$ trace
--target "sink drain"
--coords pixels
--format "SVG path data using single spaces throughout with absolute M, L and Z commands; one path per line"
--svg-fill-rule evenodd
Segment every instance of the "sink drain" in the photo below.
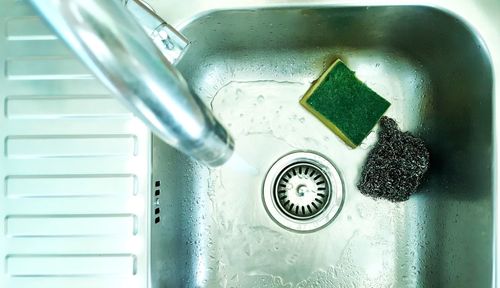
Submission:
M 296 152 L 287 155 L 278 160 L 269 170 L 264 183 L 263 198 L 266 209 L 269 214 L 277 223 L 286 228 L 297 231 L 306 232 L 318 230 L 331 222 L 339 212 L 343 201 L 343 187 L 339 174 L 333 165 L 323 157 L 317 154 L 309 152 Z
M 279 208 L 290 217 L 298 219 L 308 219 L 316 216 L 326 207 L 329 201 L 330 189 L 329 181 L 325 175 L 320 169 L 309 163 L 304 162 L 296 164 L 286 168 L 277 179 L 274 189 L 274 196 L 277 200 Z

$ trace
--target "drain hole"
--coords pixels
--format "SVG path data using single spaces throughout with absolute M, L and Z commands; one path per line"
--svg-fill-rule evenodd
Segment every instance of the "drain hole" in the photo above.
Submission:
M 274 196 L 279 208 L 290 217 L 298 219 L 310 219 L 320 214 L 326 206 L 327 201 L 316 201 L 317 197 L 327 198 L 330 191 L 328 179 L 324 173 L 316 166 L 306 162 L 301 162 L 290 165 L 281 172 L 276 180 L 275 187 Z
M 307 152 L 296 152 L 287 155 L 278 160 L 269 170 L 264 183 L 263 198 L 267 211 L 276 222 L 284 227 L 299 231 L 314 231 L 325 226 L 332 221 L 340 209 L 343 202 L 343 186 L 339 175 L 332 163 L 318 154 Z
M 158 224 L 160 221 L 160 217 L 156 217 L 155 220 L 155 224 Z
M 161 186 L 161 182 L 159 181 L 155 181 L 155 187 L 160 187 Z
M 155 214 L 160 214 L 160 208 L 155 208 Z

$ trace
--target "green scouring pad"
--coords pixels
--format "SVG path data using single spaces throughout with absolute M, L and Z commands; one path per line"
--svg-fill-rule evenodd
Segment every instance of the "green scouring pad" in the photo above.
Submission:
M 354 147 L 358 146 L 369 133 L 391 104 L 357 79 L 354 72 L 349 69 L 342 61 L 338 60 L 332 64 L 310 88 L 300 101 L 302 105 L 342 139 L 350 146 Z

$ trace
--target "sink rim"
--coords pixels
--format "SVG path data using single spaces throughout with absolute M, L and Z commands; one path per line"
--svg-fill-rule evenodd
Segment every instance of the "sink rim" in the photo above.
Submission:
M 409 2 L 407 3 L 392 3 L 389 1 L 374 3 L 342 3 L 326 4 L 322 1 L 313 1 L 307 4 L 300 3 L 295 5 L 286 1 L 283 3 L 278 3 L 273 5 L 265 4 L 234 6 L 205 7 L 201 10 L 184 19 L 177 27 L 183 29 L 196 20 L 206 15 L 222 11 L 242 11 L 266 9 L 301 8 L 339 8 L 362 7 L 411 7 L 431 9 L 448 15 L 460 21 L 483 46 L 485 55 L 490 65 L 493 78 L 493 88 L 491 96 L 494 100 L 496 95 L 499 95 L 498 85 L 495 85 L 500 76 L 495 71 L 499 64 L 496 58 L 498 54 L 494 54 L 494 50 L 499 48 L 500 42 L 490 41 L 483 31 L 477 27 L 475 20 L 467 17 L 453 9 L 443 4 L 440 5 L 427 3 L 425 4 Z M 499 119 L 496 114 L 496 101 L 494 101 L 492 119 L 494 125 L 493 150 L 493 171 L 494 175 L 493 180 L 494 184 L 493 189 L 493 194 L 494 198 L 493 203 L 494 222 L 493 233 L 493 241 L 495 244 L 492 251 L 493 259 L 493 280 L 492 284 L 495 285 L 498 273 L 497 262 L 500 256 L 497 251 L 498 243 L 497 230 L 498 220 L 498 200 L 497 193 L 499 184 L 497 180 L 498 176 L 497 144 L 496 137 Z

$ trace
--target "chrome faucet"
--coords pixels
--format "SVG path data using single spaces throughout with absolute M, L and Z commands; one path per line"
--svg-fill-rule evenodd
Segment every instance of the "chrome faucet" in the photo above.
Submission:
M 195 159 L 211 166 L 221 165 L 231 157 L 234 145 L 232 138 L 197 96 L 191 92 L 186 82 L 174 65 L 180 58 L 189 45 L 187 39 L 161 19 L 153 10 L 140 0 L 28 0 L 39 13 L 65 42 L 107 88 L 115 95 L 162 140 Z

